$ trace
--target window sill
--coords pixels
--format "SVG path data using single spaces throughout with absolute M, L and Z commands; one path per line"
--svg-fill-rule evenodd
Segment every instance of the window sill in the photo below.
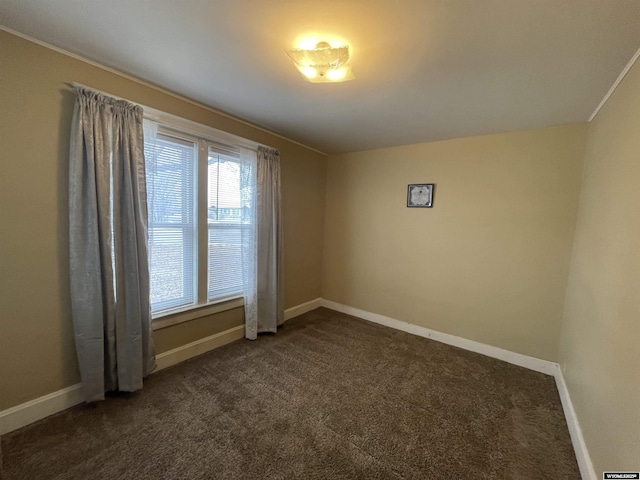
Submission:
M 164 313 L 152 320 L 152 329 L 155 331 L 185 322 L 193 320 L 210 315 L 241 307 L 244 305 L 243 297 L 235 297 L 237 298 L 226 299 L 205 305 L 192 307 L 182 310 Z

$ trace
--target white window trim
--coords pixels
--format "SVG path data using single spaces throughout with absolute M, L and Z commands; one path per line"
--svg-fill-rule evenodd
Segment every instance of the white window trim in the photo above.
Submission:
M 234 147 L 244 147 L 256 150 L 261 146 L 269 148 L 274 148 L 269 146 L 208 126 L 171 114 L 141 105 L 144 118 L 158 122 L 158 124 L 170 130 L 174 130 L 178 133 L 194 136 L 225 146 Z
M 152 319 L 152 327 L 153 331 L 165 328 L 196 319 L 244 306 L 244 301 L 243 297 L 236 297 L 232 298 L 220 299 L 206 305 L 189 306 L 171 311 L 162 312 Z
M 206 305 L 206 302 L 201 302 L 199 295 L 199 272 L 200 268 L 199 261 L 199 227 L 196 231 L 192 270 L 195 274 L 195 278 L 191 279 L 192 283 L 194 303 L 180 306 L 167 308 L 151 314 L 152 318 L 152 323 L 155 319 L 187 310 L 198 308 Z M 158 133 L 171 138 L 194 144 L 196 148 L 195 157 L 195 167 L 193 173 L 197 183 L 198 180 L 200 160 L 199 158 L 201 146 L 199 139 L 196 136 L 170 128 L 165 128 L 164 125 L 158 124 Z M 197 227 L 199 220 L 199 212 L 198 183 L 194 191 L 195 199 L 194 204 L 196 223 Z
M 161 133 L 198 142 L 197 180 L 196 191 L 197 219 L 198 225 L 205 225 L 205 228 L 198 228 L 196 271 L 197 280 L 196 287 L 196 303 L 175 309 L 162 311 L 152 315 L 152 329 L 156 330 L 217 313 L 244 306 L 244 301 L 241 295 L 232 295 L 228 297 L 209 301 L 207 289 L 208 285 L 206 262 L 208 257 L 207 244 L 208 227 L 206 201 L 206 196 L 197 194 L 201 189 L 206 191 L 207 173 L 207 162 L 200 162 L 200 156 L 204 151 L 207 155 L 209 146 L 235 149 L 242 146 L 256 151 L 259 147 L 274 148 L 269 146 L 180 117 L 148 107 L 142 105 L 144 118 L 157 122 Z M 203 269 L 201 261 L 206 265 Z
M 143 117 L 157 122 L 160 127 L 178 134 L 193 136 L 224 146 L 246 147 L 255 150 L 262 146 L 273 150 L 274 147 L 254 141 L 156 109 L 122 97 L 75 82 L 71 86 L 84 88 L 138 105 L 143 109 Z M 161 312 L 152 317 L 152 329 L 156 330 L 205 316 L 243 306 L 244 303 L 242 297 L 218 299 L 212 302 L 207 302 L 207 279 L 205 278 L 203 284 L 198 268 L 197 289 L 197 304 Z M 206 208 L 201 208 L 198 204 L 198 225 L 202 221 L 207 224 Z M 201 178 L 206 185 L 206 172 L 198 171 L 198 183 L 197 188 L 201 188 Z M 198 235 L 208 234 L 208 229 L 198 229 Z M 203 295 L 206 303 L 199 303 Z M 198 249 L 197 253 L 198 259 L 202 252 Z M 259 130 L 264 129 L 246 124 Z M 198 149 L 203 148 L 201 140 Z M 278 135 L 264 130 L 271 135 Z M 198 238 L 198 246 L 202 244 Z M 201 168 L 200 161 L 197 168 Z M 201 200 L 197 197 L 197 202 Z M 207 273 L 205 268 L 204 275 Z

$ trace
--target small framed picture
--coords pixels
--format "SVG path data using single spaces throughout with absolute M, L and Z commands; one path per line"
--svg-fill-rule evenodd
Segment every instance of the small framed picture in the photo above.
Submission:
M 408 184 L 407 203 L 407 207 L 430 208 L 433 206 L 434 184 Z

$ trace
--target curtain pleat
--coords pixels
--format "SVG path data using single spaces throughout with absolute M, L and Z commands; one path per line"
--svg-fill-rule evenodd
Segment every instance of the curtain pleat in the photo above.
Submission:
M 71 137 L 69 198 L 70 234 L 71 298 L 76 345 L 85 401 L 104 400 L 104 392 L 110 390 L 134 391 L 142 388 L 142 379 L 155 368 L 155 357 L 151 334 L 151 321 L 149 301 L 149 272 L 147 252 L 147 216 L 142 123 L 142 109 L 128 102 L 115 99 L 77 86 Z
M 281 199 L 280 158 L 278 151 L 259 146 L 257 153 L 257 226 L 256 232 L 257 244 L 257 332 L 276 332 L 278 326 L 284 322 L 283 250 Z
M 258 299 L 257 294 L 258 290 L 256 270 L 257 266 L 256 229 L 257 220 L 256 211 L 256 175 L 257 163 L 256 152 L 245 148 L 240 148 L 240 185 L 242 212 L 241 247 L 242 263 L 243 289 L 245 320 L 245 338 L 253 340 L 257 338 L 258 328 Z

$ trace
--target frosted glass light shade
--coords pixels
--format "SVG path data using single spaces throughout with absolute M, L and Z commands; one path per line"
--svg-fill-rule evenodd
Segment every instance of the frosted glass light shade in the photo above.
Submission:
M 307 81 L 316 83 L 325 82 L 337 82 L 349 80 L 355 78 L 350 67 L 350 60 L 349 47 L 346 45 L 335 47 L 331 47 L 327 42 L 319 42 L 314 49 L 295 49 L 286 51 L 287 55 L 293 60 L 296 67 Z

